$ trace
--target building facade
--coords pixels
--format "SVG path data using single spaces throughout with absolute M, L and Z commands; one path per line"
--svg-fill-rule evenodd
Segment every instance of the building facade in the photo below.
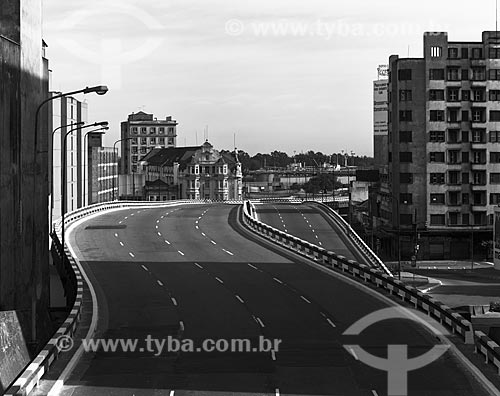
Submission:
M 387 188 L 389 196 L 380 195 L 379 204 L 381 222 L 392 237 L 392 253 L 396 250 L 394 234 L 399 233 L 402 259 L 416 258 L 433 259 L 464 259 L 479 253 L 482 241 L 491 240 L 494 208 L 500 203 L 500 40 L 496 32 L 483 32 L 481 42 L 450 42 L 446 33 L 425 33 L 424 38 L 424 58 L 402 58 L 391 56 L 389 62 L 389 91 L 388 182 L 381 189 Z
M 242 200 L 242 174 L 241 165 L 236 153 L 219 152 L 207 141 L 202 146 L 156 149 L 152 150 L 142 161 L 141 171 L 145 174 L 145 196 L 147 200 L 193 199 L 220 200 Z
M 118 177 L 118 165 L 112 147 L 102 147 L 102 135 L 98 133 L 89 133 L 88 137 L 87 156 L 87 168 L 88 177 L 86 181 L 86 186 L 84 194 L 89 205 L 97 203 L 107 202 L 111 201 L 118 196 L 118 185 L 117 181 Z
M 156 147 L 164 148 L 177 147 L 177 127 L 178 123 L 169 116 L 163 120 L 159 120 L 151 114 L 147 114 L 142 111 L 138 113 L 133 113 L 128 116 L 128 120 L 121 123 L 121 139 L 128 139 L 121 142 L 121 174 L 129 174 L 137 172 L 139 163 L 142 157 L 146 155 L 150 150 Z

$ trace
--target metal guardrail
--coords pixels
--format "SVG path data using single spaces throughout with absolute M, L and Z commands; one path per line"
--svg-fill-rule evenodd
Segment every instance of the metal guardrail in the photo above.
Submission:
M 421 292 L 412 286 L 408 286 L 381 271 L 345 258 L 332 252 L 269 226 L 253 218 L 249 213 L 250 203 L 248 202 L 243 205 L 243 221 L 246 226 L 263 237 L 309 259 L 313 260 L 318 264 L 330 269 L 335 269 L 353 276 L 353 278 L 364 283 L 370 283 L 379 288 L 383 289 L 405 301 L 412 303 L 418 309 L 439 320 L 443 325 L 447 325 L 454 333 L 460 334 L 466 343 L 472 344 L 474 340 L 471 322 L 464 319 L 461 315 L 454 312 L 447 306 Z
M 56 261 L 60 260 L 59 264 L 63 273 L 70 277 L 69 287 L 76 292 L 69 315 L 47 344 L 20 375 L 16 378 L 4 394 L 8 396 L 26 396 L 37 387 L 42 376 L 48 372 L 50 367 L 60 354 L 56 344 L 59 337 L 66 335 L 72 337 L 81 318 L 83 299 L 83 277 L 75 260 L 66 245 L 62 251 L 61 241 L 61 219 L 56 223 L 55 232 L 51 235 L 55 247 Z M 90 215 L 108 210 L 145 207 L 150 208 L 155 207 L 176 206 L 182 204 L 199 204 L 214 203 L 239 204 L 243 202 L 238 200 L 226 201 L 192 200 L 183 200 L 181 201 L 120 201 L 109 203 L 102 203 L 75 210 L 65 216 L 65 225 Z

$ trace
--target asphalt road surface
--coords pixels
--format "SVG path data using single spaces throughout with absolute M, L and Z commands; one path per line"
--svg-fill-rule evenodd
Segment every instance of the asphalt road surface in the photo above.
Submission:
M 359 344 L 369 353 L 386 358 L 389 344 L 407 345 L 410 357 L 420 356 L 439 342 L 419 324 L 406 319 L 392 319 L 373 324 L 357 336 L 344 336 L 343 332 L 359 319 L 389 305 L 347 282 L 319 271 L 296 257 L 259 240 L 237 225 L 237 207 L 225 205 L 193 205 L 178 207 L 116 211 L 88 220 L 76 228 L 69 239 L 96 289 L 99 307 L 97 336 L 107 340 L 129 339 L 137 341 L 142 350 L 106 352 L 101 345 L 95 353 L 85 352 L 60 394 L 73 395 L 355 395 L 387 395 L 387 372 L 369 367 L 344 348 L 344 344 Z M 446 353 L 436 361 L 408 374 L 408 395 L 485 395 L 480 386 L 450 353 Z M 276 352 L 163 352 L 157 356 L 147 349 L 146 339 L 161 341 L 169 336 L 199 345 L 206 339 L 248 339 L 256 347 L 260 337 L 281 341 Z M 321 215 L 306 208 L 296 214 L 280 212 L 288 231 L 296 233 L 308 231 L 311 240 L 320 240 L 324 246 L 349 254 L 348 250 Z

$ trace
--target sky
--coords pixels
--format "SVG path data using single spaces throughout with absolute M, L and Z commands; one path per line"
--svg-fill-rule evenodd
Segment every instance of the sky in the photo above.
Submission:
M 377 66 L 387 64 L 389 55 L 397 54 L 401 57 L 422 57 L 423 35 L 424 31 L 446 31 L 450 41 L 480 41 L 482 31 L 495 29 L 495 0 L 481 0 L 478 6 L 464 0 L 251 0 L 43 0 L 44 14 L 43 36 L 48 45 L 47 54 L 52 72 L 52 90 L 64 92 L 104 83 L 110 90 L 105 96 L 83 95 L 77 98 L 88 102 L 90 122 L 108 120 L 111 127 L 103 142 L 109 147 L 119 138 L 120 124 L 132 112 L 145 111 L 160 119 L 171 116 L 178 121 L 178 146 L 201 144 L 207 137 L 217 150 L 237 148 L 252 154 L 285 151 L 290 155 L 311 150 L 329 154 L 343 150 L 360 155 L 373 156 L 373 80 L 377 80 Z

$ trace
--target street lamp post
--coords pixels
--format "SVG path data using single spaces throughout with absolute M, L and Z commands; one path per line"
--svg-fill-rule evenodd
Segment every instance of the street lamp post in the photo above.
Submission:
M 115 176 L 113 177 L 112 190 L 112 199 L 114 202 L 115 198 L 115 177 L 117 180 L 119 176 L 118 173 L 118 166 L 116 152 L 116 144 L 123 141 L 126 141 L 134 139 L 133 137 L 129 137 L 121 139 L 120 139 L 114 142 L 113 149 L 114 161 L 116 165 L 116 178 Z M 119 199 L 119 190 L 117 195 L 118 201 Z M 119 188 L 119 181 L 118 179 L 117 187 Z
M 87 143 L 88 139 L 88 135 L 91 133 L 96 133 L 102 135 L 106 133 L 105 131 L 109 130 L 109 127 L 101 127 L 103 128 L 98 128 L 88 132 L 84 135 L 84 151 L 85 153 L 84 158 L 83 185 L 83 205 L 85 208 L 86 190 L 86 180 L 85 176 L 87 173 L 87 184 L 88 182 L 88 145 Z M 86 173 L 85 169 L 87 169 Z

